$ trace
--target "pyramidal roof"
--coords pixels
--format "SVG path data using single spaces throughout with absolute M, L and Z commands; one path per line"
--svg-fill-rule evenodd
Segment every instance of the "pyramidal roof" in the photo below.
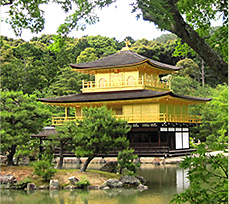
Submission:
M 76 64 L 70 64 L 71 67 L 77 69 L 96 69 L 109 68 L 124 67 L 133 65 L 137 65 L 146 62 L 155 67 L 161 69 L 175 71 L 179 70 L 181 68 L 171 65 L 170 65 L 156 61 L 138 54 L 133 51 L 129 50 L 124 50 L 109 56 L 93 61 L 84 63 Z

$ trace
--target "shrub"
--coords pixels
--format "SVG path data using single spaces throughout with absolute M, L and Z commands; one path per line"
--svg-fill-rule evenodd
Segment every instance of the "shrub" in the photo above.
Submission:
M 140 168 L 140 163 L 134 163 L 134 160 L 138 158 L 138 155 L 135 155 L 133 154 L 134 150 L 132 149 L 128 149 L 124 150 L 118 153 L 118 159 L 117 157 L 118 163 L 117 169 L 119 169 L 120 174 L 122 174 L 122 170 L 126 168 L 128 170 L 126 174 L 129 175 L 136 175 L 137 169 L 139 166 Z
M 48 158 L 44 156 L 43 155 L 42 160 L 38 161 L 33 164 L 34 170 L 35 168 L 34 174 L 35 174 L 42 177 L 45 180 L 43 181 L 48 181 L 54 176 L 57 171 L 57 170 L 52 167 L 54 166 L 51 161 L 53 160 L 49 158 Z
M 90 182 L 87 180 L 82 180 L 84 181 L 80 181 L 76 183 L 76 187 L 79 188 L 84 188 L 82 189 L 88 188 L 86 187 L 90 185 Z
M 27 178 L 19 182 L 12 185 L 11 188 L 15 189 L 19 189 L 17 190 L 22 189 L 26 188 L 28 183 L 31 183 L 31 180 Z

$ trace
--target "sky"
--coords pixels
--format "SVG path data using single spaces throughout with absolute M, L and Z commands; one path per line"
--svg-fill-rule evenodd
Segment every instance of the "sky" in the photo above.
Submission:
M 170 32 L 162 32 L 152 23 L 145 21 L 141 18 L 137 20 L 136 13 L 131 13 L 132 7 L 128 4 L 132 4 L 132 0 L 117 0 L 117 2 L 101 10 L 97 10 L 97 13 L 101 21 L 93 25 L 88 25 L 85 31 L 74 31 L 69 34 L 69 37 L 79 38 L 83 36 L 87 35 L 91 36 L 100 35 L 112 38 L 115 37 L 119 41 L 125 40 L 125 37 L 130 36 L 135 40 L 145 38 L 149 40 L 152 40 L 164 34 Z M 33 34 L 28 30 L 23 30 L 22 37 L 16 37 L 13 32 L 9 25 L 1 22 L 1 35 L 13 38 L 21 38 L 28 41 L 35 36 L 39 37 L 43 34 L 55 34 L 58 27 L 64 20 L 66 15 L 61 9 L 58 5 L 50 4 L 45 6 L 41 9 L 45 9 L 45 29 L 39 34 Z M 7 9 L 3 7 L 1 10 L 1 17 L 4 18 L 6 14 Z

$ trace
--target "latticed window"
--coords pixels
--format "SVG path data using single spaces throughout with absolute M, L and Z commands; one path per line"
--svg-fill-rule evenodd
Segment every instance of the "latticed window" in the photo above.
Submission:
M 106 82 L 105 78 L 101 78 L 99 81 L 99 87 L 105 87 L 106 83 Z
M 129 76 L 127 80 L 127 85 L 134 85 L 134 77 L 133 76 Z

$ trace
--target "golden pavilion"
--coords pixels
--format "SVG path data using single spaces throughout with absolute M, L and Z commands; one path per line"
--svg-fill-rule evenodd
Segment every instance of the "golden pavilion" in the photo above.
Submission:
M 75 64 L 70 64 L 74 71 L 96 76 L 94 81 L 82 81 L 82 86 L 81 93 L 58 97 L 48 98 L 39 98 L 37 100 L 49 105 L 65 107 L 65 117 L 52 117 L 52 126 L 62 125 L 64 121 L 69 120 L 82 119 L 82 107 L 87 107 L 94 106 L 99 107 L 104 105 L 113 110 L 115 117 L 127 120 L 131 128 L 128 137 L 131 146 L 139 156 L 174 156 L 187 154 L 191 151 L 189 147 L 189 128 L 194 125 L 201 123 L 200 116 L 192 115 L 189 114 L 189 105 L 205 103 L 211 100 L 210 98 L 202 98 L 178 95 L 172 92 L 170 82 L 163 82 L 160 77 L 177 71 L 181 68 L 156 61 L 140 55 L 131 50 L 127 45 L 119 52 L 101 59 L 85 63 Z M 75 109 L 75 117 L 68 117 L 68 108 L 71 107 Z

